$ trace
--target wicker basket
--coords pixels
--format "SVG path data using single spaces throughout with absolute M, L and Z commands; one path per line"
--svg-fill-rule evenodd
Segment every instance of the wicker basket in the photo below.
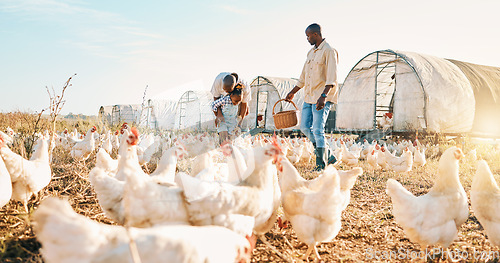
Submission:
M 298 113 L 298 109 L 294 102 L 292 100 L 288 102 L 292 103 L 295 108 L 295 110 L 282 111 L 277 113 L 275 113 L 275 108 L 277 104 L 281 101 L 287 101 L 284 99 L 279 99 L 275 104 L 272 111 L 273 115 L 274 122 L 276 129 L 283 129 L 292 127 L 297 125 L 298 123 L 298 119 L 297 115 Z

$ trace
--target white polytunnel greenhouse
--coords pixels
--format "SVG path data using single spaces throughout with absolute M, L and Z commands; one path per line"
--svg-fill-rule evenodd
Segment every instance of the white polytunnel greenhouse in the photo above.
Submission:
M 475 133 L 479 134 L 500 135 L 500 68 L 483 66 L 416 53 L 403 51 L 384 50 L 370 53 L 359 61 L 351 70 L 340 89 L 337 108 L 336 123 L 338 131 L 372 131 L 380 128 L 379 123 L 387 113 L 392 113 L 392 124 L 390 128 L 393 132 L 405 132 L 424 131 L 434 133 Z M 485 125 L 488 121 L 490 126 Z
M 213 97 L 210 91 L 186 91 L 181 97 L 177 103 L 177 108 L 175 114 L 175 122 L 174 129 L 184 130 L 182 129 L 196 130 L 200 131 L 201 130 L 208 131 L 215 130 L 215 116 L 209 104 L 213 101 Z
M 263 128 L 268 131 L 273 131 L 275 128 L 272 110 L 273 112 L 273 107 L 278 100 L 285 98 L 288 92 L 292 90 L 298 81 L 297 79 L 289 78 L 271 77 L 259 76 L 254 78 L 250 84 L 251 92 L 251 100 L 249 103 L 249 114 L 245 119 L 244 125 L 249 129 L 258 128 Z M 279 112 L 285 110 L 291 110 L 296 108 L 290 103 L 285 101 L 281 101 L 276 105 L 275 112 Z M 300 112 L 302 108 L 304 96 L 302 91 L 298 91 L 293 100 Z M 299 125 L 284 130 L 290 130 L 299 129 Z
M 101 106 L 99 110 L 99 119 L 105 123 L 112 125 L 118 125 L 124 123 L 124 122 L 137 124 L 141 122 L 141 114 L 143 114 L 143 109 L 142 105 L 138 104 L 129 104 L 125 105 L 119 105 L 105 106 Z
M 177 109 L 178 101 L 149 99 L 148 102 L 148 109 L 147 120 L 146 122 L 148 127 L 154 129 L 171 130 L 175 128 L 175 124 L 176 120 L 175 116 Z

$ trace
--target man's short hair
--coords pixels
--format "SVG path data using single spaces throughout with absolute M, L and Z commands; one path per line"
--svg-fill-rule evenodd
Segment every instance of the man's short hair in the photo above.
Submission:
M 226 75 L 223 80 L 223 83 L 229 85 L 234 85 L 236 81 L 234 76 L 230 74 L 228 75 Z
M 306 28 L 306 32 L 308 29 L 310 32 L 317 33 L 321 35 L 321 26 L 319 24 L 315 23 L 314 23 L 310 25 Z
M 239 77 L 237 73 L 232 73 L 229 75 L 233 75 L 235 78 L 237 83 L 239 78 Z

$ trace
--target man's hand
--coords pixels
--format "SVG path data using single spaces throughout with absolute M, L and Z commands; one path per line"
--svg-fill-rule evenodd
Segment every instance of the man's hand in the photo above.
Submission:
M 317 101 L 316 106 L 316 110 L 318 110 L 318 111 L 323 109 L 325 105 L 325 102 L 326 98 L 322 97 L 320 97 Z
M 296 93 L 301 89 L 297 86 L 295 86 L 287 95 L 285 99 L 286 101 L 291 102 L 294 97 L 295 93 Z
M 286 97 L 285 100 L 289 102 L 293 100 L 295 93 L 294 94 L 293 90 L 289 92 Z

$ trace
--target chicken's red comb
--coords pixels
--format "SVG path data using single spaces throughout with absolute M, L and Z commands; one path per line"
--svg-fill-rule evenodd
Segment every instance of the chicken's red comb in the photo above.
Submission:
M 126 122 L 125 121 L 122 125 L 123 128 L 125 126 L 129 124 Z
M 393 113 L 389 112 L 387 113 L 384 114 L 384 115 L 391 119 L 393 118 Z
M 281 153 L 282 151 L 282 149 L 278 143 L 277 139 L 278 138 L 274 135 L 272 139 L 272 145 L 277 148 Z
M 137 128 L 136 127 L 132 127 L 131 130 L 131 131 L 138 139 L 139 135 L 139 132 Z

